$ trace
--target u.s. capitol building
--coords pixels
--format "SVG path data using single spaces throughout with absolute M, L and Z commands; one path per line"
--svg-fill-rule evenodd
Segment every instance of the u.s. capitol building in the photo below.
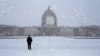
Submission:
M 50 5 L 48 8 L 44 13 L 42 17 L 41 24 L 41 26 L 27 27 L 25 27 L 25 35 L 29 35 L 30 33 L 30 35 L 39 36 L 73 36 L 73 28 L 71 27 L 63 27 L 57 26 L 57 17 L 53 11 L 53 10 L 50 9 Z
M 92 25 L 94 26 L 90 26 L 76 27 L 67 27 L 57 26 L 57 17 L 53 11 L 53 10 L 50 9 L 50 5 L 48 8 L 44 13 L 42 17 L 41 24 L 41 26 L 27 27 L 25 27 L 25 31 L 24 34 L 27 35 L 40 36 L 100 36 L 100 27 L 98 26 Z
M 57 23 L 57 17 L 53 11 L 53 10 L 50 9 L 50 5 L 45 12 L 43 14 L 41 22 L 41 26 L 26 27 L 13 26 L 5 25 L 0 25 L 0 37 L 2 35 L 6 36 L 4 35 L 9 36 L 22 36 L 26 35 L 37 36 L 84 36 L 89 37 L 87 36 L 92 37 L 100 37 L 100 26 L 93 25 L 89 26 L 85 26 L 75 27 L 66 27 L 58 26 Z

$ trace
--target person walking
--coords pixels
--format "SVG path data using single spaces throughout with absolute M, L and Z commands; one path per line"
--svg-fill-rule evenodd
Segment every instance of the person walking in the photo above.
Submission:
M 28 34 L 27 41 L 28 49 L 31 50 L 31 49 L 32 37 L 29 35 Z

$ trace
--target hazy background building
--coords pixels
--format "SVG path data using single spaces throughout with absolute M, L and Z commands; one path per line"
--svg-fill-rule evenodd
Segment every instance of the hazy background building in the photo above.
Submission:
M 82 36 L 95 37 L 99 37 L 100 35 L 100 26 L 92 25 L 94 26 L 84 26 L 76 27 L 72 27 L 58 26 L 57 23 L 57 17 L 53 10 L 51 10 L 50 5 L 44 12 L 41 18 L 41 26 L 37 26 L 23 27 L 14 26 L 4 25 L 0 25 L 0 35 L 13 36 L 21 36 L 25 35 L 38 36 Z
M 93 25 L 95 26 L 88 26 L 80 27 L 82 26 L 78 27 L 71 27 L 57 26 L 57 17 L 54 12 L 54 11 L 50 9 L 50 5 L 48 8 L 43 14 L 41 22 L 41 26 L 37 26 L 36 28 L 36 26 L 32 27 L 26 27 L 25 30 L 25 35 L 29 35 L 28 34 L 36 36 L 84 36 L 95 37 L 100 36 L 100 27 L 98 26 Z
M 22 27 L 14 26 L 4 25 L 0 25 L 0 35 L 11 36 L 20 36 L 24 35 L 24 29 Z

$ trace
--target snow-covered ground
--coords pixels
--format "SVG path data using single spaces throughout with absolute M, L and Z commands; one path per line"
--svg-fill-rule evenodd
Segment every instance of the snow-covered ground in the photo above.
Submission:
M 100 39 L 77 39 L 62 37 L 50 37 L 44 36 L 46 37 L 33 37 L 32 49 L 30 52 L 27 48 L 26 38 L 16 39 L 0 39 L 0 56 L 100 56 Z

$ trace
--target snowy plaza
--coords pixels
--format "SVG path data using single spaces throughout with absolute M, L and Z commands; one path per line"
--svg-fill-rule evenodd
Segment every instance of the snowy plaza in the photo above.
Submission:
M 32 49 L 31 51 L 27 49 L 27 47 L 26 38 L 16 39 L 0 39 L 0 56 L 99 56 L 100 54 L 100 39 L 78 39 L 63 37 L 49 36 L 50 37 L 46 36 L 43 37 L 40 36 L 36 37 L 32 37 L 33 39 L 32 45 Z

